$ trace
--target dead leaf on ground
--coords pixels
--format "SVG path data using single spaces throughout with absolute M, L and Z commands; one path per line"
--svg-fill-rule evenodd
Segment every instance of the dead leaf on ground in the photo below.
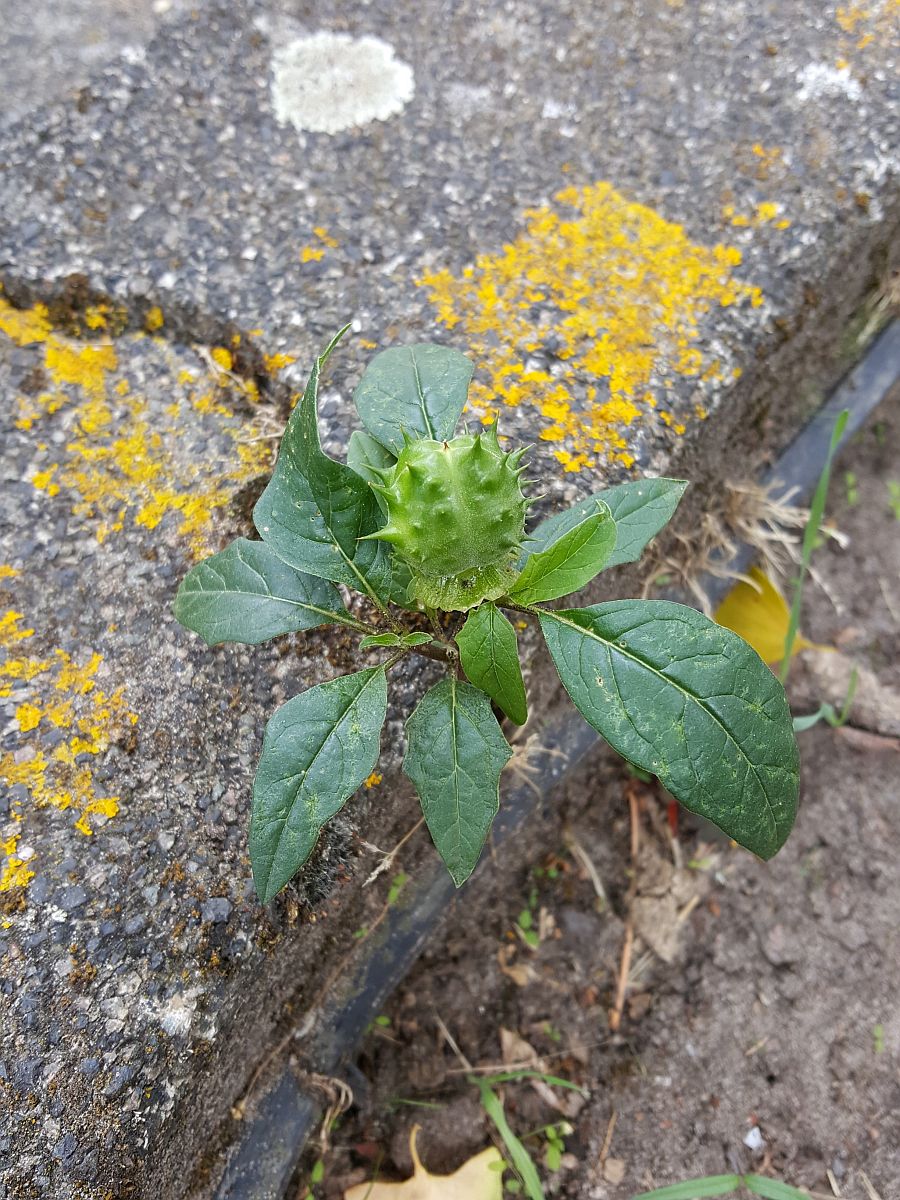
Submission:
M 524 1066 L 539 1071 L 546 1071 L 545 1067 L 535 1048 L 516 1032 L 500 1027 L 501 1058 L 504 1066 L 517 1069 Z
M 727 595 L 714 614 L 716 622 L 743 637 L 757 652 L 766 663 L 773 664 L 781 662 L 791 614 L 788 605 L 778 588 L 759 567 L 752 567 L 748 574 L 750 582 L 741 580 Z M 810 642 L 798 634 L 794 642 L 792 656 L 805 649 L 829 649 Z
M 512 962 L 516 954 L 516 945 L 509 944 L 500 947 L 497 953 L 497 961 L 502 973 L 513 980 L 518 987 L 525 987 L 537 978 L 537 971 L 528 963 Z
M 496 1148 L 492 1147 L 471 1158 L 452 1174 L 447 1176 L 432 1175 L 423 1166 L 418 1155 L 416 1142 L 420 1126 L 414 1126 L 410 1134 L 410 1151 L 414 1166 L 413 1177 L 398 1183 L 362 1183 L 344 1192 L 344 1200 L 502 1200 L 502 1157 Z
M 612 1184 L 617 1185 L 621 1183 L 624 1177 L 626 1168 L 626 1164 L 624 1160 L 619 1158 L 608 1158 L 604 1164 L 603 1169 L 603 1176 L 606 1181 Z
M 539 1056 L 535 1048 L 516 1032 L 501 1028 L 500 1033 L 502 1062 L 509 1069 L 531 1069 L 546 1074 L 550 1074 L 546 1063 Z M 569 1118 L 574 1118 L 584 1106 L 586 1098 L 581 1092 L 565 1090 L 559 1096 L 551 1085 L 540 1079 L 528 1080 L 532 1088 L 548 1107 Z
M 644 843 L 641 848 L 632 913 L 635 931 L 657 956 L 667 964 L 672 964 L 678 958 L 685 933 L 685 926 L 682 916 L 685 906 L 696 902 L 696 897 L 708 889 L 708 880 L 696 872 L 685 868 L 677 868 L 651 843 Z

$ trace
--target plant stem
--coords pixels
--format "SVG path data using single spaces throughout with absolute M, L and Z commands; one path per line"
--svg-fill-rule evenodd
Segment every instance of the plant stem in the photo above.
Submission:
M 537 606 L 529 606 L 521 605 L 511 600 L 507 597 L 501 597 L 495 603 L 500 606 L 516 612 L 522 613 L 535 619 L 542 610 Z
M 411 648 L 415 651 L 414 652 L 430 659 L 446 664 L 456 664 L 458 661 L 458 656 L 453 648 L 448 645 L 444 646 L 436 646 L 432 644 L 425 644 Z
M 426 614 L 433 631 L 437 639 L 446 645 L 447 641 L 444 632 L 437 619 L 436 610 L 426 606 Z
M 795 586 L 788 629 L 785 640 L 784 653 L 780 667 L 779 678 L 782 685 L 786 683 L 790 669 L 794 643 L 798 632 L 804 584 L 824 514 L 832 462 L 849 418 L 849 411 L 845 409 L 839 415 L 834 426 L 825 460 L 810 509 L 810 515 L 804 530 L 799 574 Z
M 341 624 L 354 630 L 368 634 L 377 634 L 383 631 L 379 627 L 366 622 L 361 621 L 349 616 L 344 617 L 335 614 L 334 619 L 336 623 Z
M 377 597 L 373 594 L 371 598 L 379 612 L 387 622 L 393 632 L 401 635 L 406 631 L 401 623 Z

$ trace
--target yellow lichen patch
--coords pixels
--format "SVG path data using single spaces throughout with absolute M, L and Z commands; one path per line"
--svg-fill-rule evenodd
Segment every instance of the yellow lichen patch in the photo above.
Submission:
M 60 489 L 58 484 L 54 482 L 53 477 L 57 469 L 55 464 L 47 470 L 35 473 L 31 481 L 33 485 L 36 489 L 45 491 L 51 496 L 57 495 Z
M 145 317 L 144 322 L 145 327 L 149 332 L 154 333 L 164 326 L 164 315 L 162 309 L 158 306 L 153 306 L 148 311 Z
M 70 384 L 81 388 L 88 396 L 99 397 L 103 396 L 107 372 L 115 369 L 117 361 L 112 345 L 88 343 L 81 345 L 54 335 L 47 340 L 44 365 L 57 385 Z
M 869 18 L 869 10 L 860 5 L 850 5 L 848 6 L 838 6 L 836 13 L 836 20 L 844 32 L 854 34 L 858 25 Z
M 107 329 L 110 315 L 110 305 L 103 303 L 95 305 L 89 306 L 84 313 L 84 323 L 89 330 Z
M 295 356 L 284 353 L 275 353 L 273 354 L 263 354 L 263 359 L 266 371 L 270 374 L 274 374 L 288 366 L 293 364 L 296 360 Z
M 874 44 L 889 47 L 897 43 L 900 14 L 900 0 L 873 0 L 867 4 L 854 3 L 837 7 L 835 15 L 836 22 L 846 37 L 842 39 L 848 55 L 852 50 L 861 51 Z
M 782 210 L 779 204 L 769 201 L 757 203 L 755 210 L 751 213 L 740 213 L 736 210 L 734 205 L 727 204 L 722 207 L 722 218 L 734 227 L 743 228 L 757 228 L 768 224 L 779 230 L 787 229 L 791 223 L 789 219 L 780 216 Z
M 775 171 L 783 167 L 783 149 L 776 146 L 767 147 L 760 143 L 754 143 L 750 149 L 754 159 L 756 176 L 761 180 L 766 180 Z
M 211 356 L 214 362 L 225 371 L 231 371 L 233 367 L 233 356 L 231 350 L 223 346 L 215 346 L 211 352 Z
M 177 516 L 179 529 L 197 556 L 209 549 L 206 536 L 215 510 L 227 504 L 238 489 L 265 469 L 271 458 L 271 443 L 252 440 L 254 429 L 236 414 L 232 396 L 237 388 L 252 400 L 258 395 L 231 377 L 232 351 L 222 345 L 211 350 L 212 371 L 180 371 L 176 398 L 163 409 L 163 421 L 143 397 L 131 390 L 127 379 L 114 377 L 119 370 L 117 350 L 111 342 L 79 342 L 54 332 L 41 304 L 28 312 L 16 311 L 0 295 L 0 329 L 19 346 L 41 345 L 42 363 L 54 389 L 19 401 L 17 427 L 27 431 L 65 407 L 72 414 L 67 426 L 68 440 L 58 461 L 44 463 L 31 477 L 32 486 L 50 496 L 72 495 L 72 513 L 91 522 L 99 542 L 130 524 L 153 529 L 169 514 Z M 177 453 L 193 414 L 215 418 L 218 431 L 233 443 L 232 453 L 217 452 L 188 463 Z
M 299 255 L 301 263 L 306 263 L 314 261 L 320 261 L 324 256 L 327 249 L 335 249 L 339 243 L 334 237 L 330 235 L 325 227 L 318 226 L 313 228 L 314 241 L 300 249 Z
M 129 709 L 122 686 L 110 690 L 97 680 L 103 663 L 101 655 L 89 652 L 77 658 L 59 647 L 41 656 L 14 658 L 9 652 L 13 643 L 4 640 L 0 663 L 0 695 L 17 697 L 18 745 L 0 756 L 0 784 L 7 788 L 23 787 L 26 798 L 12 799 L 9 825 L 0 835 L 0 892 L 25 885 L 33 875 L 30 858 L 26 862 L 19 853 L 19 843 L 32 809 L 49 806 L 74 813 L 73 827 L 86 836 L 93 833 L 92 817 L 112 818 L 118 810 L 120 800 L 115 796 L 98 795 L 89 760 L 105 751 L 119 731 L 137 723 L 137 715 Z M 22 614 L 12 612 L 17 639 L 35 637 L 35 631 L 17 629 Z M 63 737 L 46 738 L 50 730 L 63 731 Z
M 7 649 L 16 643 L 27 639 L 33 636 L 35 630 L 21 628 L 20 624 L 24 619 L 23 614 L 12 610 L 8 610 L 0 616 L 0 648 Z
M 21 836 L 17 831 L 4 841 L 0 841 L 0 888 L 0 894 L 19 888 L 25 887 L 34 876 L 34 871 L 29 868 L 27 861 L 18 856 L 18 847 Z
M 52 328 L 46 306 L 38 304 L 29 310 L 15 309 L 0 297 L 0 330 L 19 346 L 25 346 L 35 343 L 46 342 L 52 334 Z
M 373 771 L 364 782 L 364 786 L 370 789 L 377 786 L 381 783 L 383 778 L 382 774 L 376 771 Z
M 78 831 L 87 836 L 92 836 L 94 831 L 90 823 L 91 816 L 98 815 L 108 820 L 117 815 L 119 808 L 119 801 L 117 797 L 101 797 L 89 802 L 83 809 L 80 817 L 75 823 L 75 827 Z
M 19 570 L 7 564 L 0 564 L 0 580 L 15 578 L 20 574 Z
M 652 414 L 654 390 L 664 390 L 671 374 L 708 379 L 719 378 L 723 366 L 703 349 L 699 328 L 706 312 L 744 302 L 757 306 L 763 301 L 759 290 L 734 278 L 742 257 L 737 249 L 722 245 L 708 247 L 692 243 L 682 228 L 602 182 L 557 193 L 558 208 L 546 206 L 526 213 L 526 229 L 498 254 L 484 254 L 455 277 L 448 269 L 431 272 L 418 281 L 426 288 L 443 325 L 460 330 L 481 368 L 470 392 L 470 404 L 482 413 L 498 403 L 533 406 L 541 418 L 541 438 L 558 445 L 555 454 L 567 472 L 593 466 L 600 460 L 632 461 L 625 436 L 630 426 Z M 558 361 L 552 370 L 533 359 L 547 347 Z

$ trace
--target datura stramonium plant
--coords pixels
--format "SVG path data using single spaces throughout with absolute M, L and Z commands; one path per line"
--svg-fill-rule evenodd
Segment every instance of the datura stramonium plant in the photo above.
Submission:
M 213 645 L 228 641 L 252 644 L 327 624 L 340 624 L 360 633 L 359 651 L 382 660 L 299 693 L 274 713 L 266 727 L 251 808 L 250 855 L 257 892 L 268 903 L 311 855 L 320 830 L 372 773 L 378 760 L 388 698 L 388 673 L 412 653 L 443 664 L 445 675 L 428 689 L 407 720 L 403 768 L 418 792 L 428 829 L 457 887 L 472 874 L 499 806 L 499 777 L 512 754 L 500 720 L 524 725 L 529 711 L 515 628 L 503 610 L 537 623 L 567 693 L 586 720 L 631 764 L 655 776 L 674 797 L 764 859 L 784 844 L 797 812 L 799 766 L 790 713 L 782 686 L 746 641 L 692 609 L 669 601 L 625 599 L 572 608 L 546 606 L 586 586 L 603 570 L 636 560 L 673 514 L 687 485 L 677 479 L 637 478 L 596 492 L 526 532 L 525 448 L 504 446 L 496 422 L 456 436 L 474 366 L 457 350 L 430 344 L 391 348 L 374 357 L 353 397 L 364 429 L 351 434 L 346 464 L 324 454 L 318 434 L 317 397 L 320 372 L 343 330 L 315 362 L 308 384 L 285 429 L 274 473 L 253 512 L 260 540 L 238 539 L 188 572 L 174 601 L 177 620 Z M 336 584 L 362 594 L 364 607 L 348 608 Z

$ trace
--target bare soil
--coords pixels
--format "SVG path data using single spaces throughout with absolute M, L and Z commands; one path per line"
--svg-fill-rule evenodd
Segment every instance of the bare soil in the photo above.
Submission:
M 900 518 L 888 484 L 900 480 L 900 404 L 881 410 L 847 449 L 833 477 L 829 518 L 848 538 L 845 548 L 830 540 L 814 557 L 819 579 L 807 592 L 802 631 L 812 640 L 839 648 L 828 662 L 865 668 L 865 695 L 841 731 L 822 724 L 800 735 L 803 770 L 802 806 L 796 829 L 778 858 L 765 865 L 682 814 L 673 840 L 665 795 L 634 780 L 608 752 L 597 751 L 547 803 L 546 824 L 530 869 L 477 881 L 373 1028 L 350 1076 L 356 1103 L 334 1130 L 322 1180 L 310 1193 L 331 1200 L 377 1170 L 379 1179 L 404 1178 L 411 1168 L 407 1144 L 411 1124 L 423 1126 L 418 1145 L 428 1169 L 448 1173 L 495 1138 L 464 1064 L 479 1068 L 539 1060 L 543 1069 L 584 1086 L 587 1099 L 518 1082 L 503 1088 L 507 1116 L 520 1136 L 562 1120 L 571 1127 L 559 1169 L 544 1168 L 545 1136 L 527 1139 L 549 1196 L 625 1200 L 640 1191 L 700 1175 L 753 1170 L 826 1195 L 866 1200 L 900 1197 L 900 885 L 896 833 L 900 810 L 900 741 L 892 733 L 900 708 Z M 815 709 L 823 678 L 795 659 L 791 691 L 796 713 Z M 619 1030 L 610 1022 L 628 927 L 635 936 Z M 297 1196 L 307 1196 L 309 1160 Z

